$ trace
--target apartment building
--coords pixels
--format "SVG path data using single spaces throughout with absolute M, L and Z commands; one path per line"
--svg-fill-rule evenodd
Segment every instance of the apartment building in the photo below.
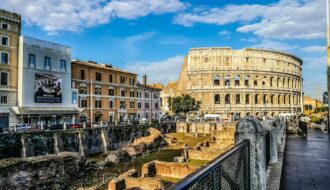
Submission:
M 18 55 L 19 37 L 21 33 L 21 16 L 15 13 L 13 13 L 0 9 L 0 66 L 0 128 L 8 128 L 8 126 L 16 125 L 16 116 L 11 108 L 17 105 L 17 81 L 18 59 Z
M 100 64 L 90 61 L 72 61 L 72 81 L 73 85 L 78 91 L 78 103 L 80 108 L 84 109 L 82 113 L 79 116 L 80 122 L 92 122 L 90 123 L 107 122 L 112 123 L 133 120 L 137 115 L 137 74 L 121 70 L 110 65 Z
M 18 78 L 18 106 L 13 108 L 17 116 L 19 123 L 25 124 L 29 124 L 36 127 L 58 125 L 66 123 L 68 124 L 75 123 L 76 117 L 81 110 L 78 108 L 77 97 L 78 93 L 76 89 L 72 89 L 71 84 L 71 48 L 67 46 L 30 37 L 20 36 L 19 55 Z

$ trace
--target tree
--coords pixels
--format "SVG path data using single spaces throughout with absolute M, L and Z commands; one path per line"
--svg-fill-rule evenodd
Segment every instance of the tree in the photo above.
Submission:
M 174 112 L 176 114 L 182 114 L 186 115 L 188 112 L 193 111 L 198 111 L 200 107 L 200 102 L 195 100 L 194 98 L 187 94 L 184 94 L 184 95 L 176 97 L 171 98 L 168 100 L 168 104 L 171 106 L 172 112 Z

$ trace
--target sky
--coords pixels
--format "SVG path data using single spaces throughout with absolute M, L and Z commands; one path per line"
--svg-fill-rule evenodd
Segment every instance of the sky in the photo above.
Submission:
M 115 66 L 138 73 L 140 77 L 146 73 L 148 77 L 148 83 L 161 83 L 165 85 L 170 81 L 177 80 L 184 57 L 188 52 L 190 48 L 203 47 L 231 47 L 236 50 L 246 47 L 257 47 L 285 51 L 300 57 L 303 61 L 304 94 L 317 98 L 326 90 L 326 4 L 326 0 L 170 0 L 1 0 L 0 8 L 19 13 L 23 18 L 22 35 L 29 36 L 71 46 L 73 59 L 90 60 Z

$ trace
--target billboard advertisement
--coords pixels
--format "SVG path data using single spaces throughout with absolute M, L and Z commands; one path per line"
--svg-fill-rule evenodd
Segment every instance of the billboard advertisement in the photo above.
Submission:
M 35 76 L 35 102 L 38 103 L 62 103 L 62 80 L 60 77 L 53 75 L 36 73 Z

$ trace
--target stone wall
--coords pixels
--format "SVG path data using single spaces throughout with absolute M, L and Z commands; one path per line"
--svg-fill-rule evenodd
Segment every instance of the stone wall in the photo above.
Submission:
M 225 128 L 230 128 L 235 129 L 237 122 L 177 122 L 176 125 L 176 132 L 183 133 L 193 133 L 206 134 L 210 134 L 215 131 L 221 131 Z
M 0 159 L 10 158 L 29 157 L 51 154 L 67 151 L 70 152 L 78 152 L 84 156 L 89 155 L 106 152 L 110 150 L 115 150 L 122 147 L 122 146 L 131 142 L 138 137 L 146 136 L 150 134 L 148 130 L 151 126 L 163 133 L 174 132 L 175 128 L 174 124 L 151 124 L 153 125 L 121 126 L 106 128 L 94 128 L 76 129 L 53 131 L 27 132 L 25 133 L 12 133 L 0 134 Z
M 65 181 L 72 178 L 72 177 L 77 176 L 82 169 L 85 165 L 85 159 L 77 153 L 64 152 L 57 155 L 42 156 L 31 158 L 13 158 L 0 160 L 0 189 L 65 189 L 66 187 Z

